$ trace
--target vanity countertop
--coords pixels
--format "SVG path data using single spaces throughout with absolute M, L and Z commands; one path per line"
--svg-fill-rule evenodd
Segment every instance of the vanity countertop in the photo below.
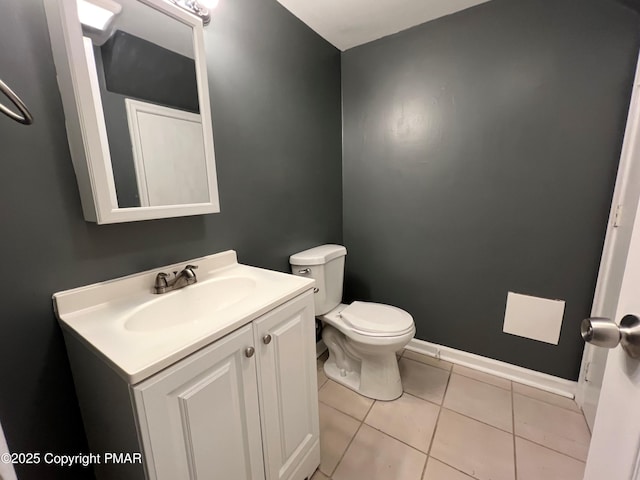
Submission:
M 53 294 L 54 308 L 63 329 L 77 337 L 108 362 L 118 374 L 131 384 L 136 384 L 194 352 L 253 320 L 314 286 L 314 280 L 237 263 L 236 251 L 231 250 L 213 255 L 108 281 Z M 182 270 L 186 264 L 197 265 L 198 282 L 181 289 L 159 295 L 152 293 L 156 273 Z

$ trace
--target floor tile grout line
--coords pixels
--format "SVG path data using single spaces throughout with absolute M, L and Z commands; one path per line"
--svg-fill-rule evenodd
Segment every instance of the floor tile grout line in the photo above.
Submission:
M 347 445 L 336 465 L 329 477 L 332 478 L 335 473 L 338 469 L 345 456 L 351 445 L 361 429 L 364 424 L 364 420 L 368 415 L 376 401 L 374 400 L 368 410 L 363 420 L 361 421 L 359 426 Z
M 582 460 L 574 456 L 550 447 L 550 446 L 542 444 L 529 438 L 523 436 L 515 433 L 515 437 L 525 440 L 538 446 L 544 448 L 553 452 L 564 456 L 582 463 L 586 465 L 586 460 Z
M 438 415 L 431 438 L 431 441 L 427 450 L 427 453 L 413 446 L 389 433 L 382 430 L 370 424 L 366 423 L 366 419 L 373 408 L 373 404 L 363 422 L 366 426 L 373 429 L 390 438 L 399 442 L 415 451 L 425 455 L 425 465 L 423 466 L 422 475 L 420 478 L 422 478 L 426 469 L 426 465 L 428 461 L 429 456 L 429 452 L 431 448 L 432 442 L 435 435 L 435 431 L 437 427 L 437 423 L 440 415 L 441 408 L 440 406 L 419 398 L 412 395 L 415 398 L 419 399 L 438 407 L 439 408 Z M 403 395 L 407 393 L 404 391 Z M 375 400 L 374 404 L 378 402 Z
M 423 469 L 421 479 L 425 476 L 427 465 L 428 464 L 436 434 L 438 427 L 442 410 L 442 406 L 440 406 L 438 412 L 437 418 L 435 424 L 431 437 L 427 453 L 427 457 Z M 445 392 L 446 395 L 446 389 Z
M 416 360 L 411 358 L 405 357 L 405 352 L 412 350 L 405 349 L 400 358 L 420 363 L 447 371 L 451 374 L 456 374 L 487 384 L 500 388 L 504 390 L 508 390 L 517 394 L 560 408 L 576 413 L 583 413 L 582 408 L 578 411 L 573 409 L 544 400 L 519 392 L 515 392 L 513 385 L 517 384 L 552 395 L 556 394 L 528 385 L 502 377 L 484 372 L 480 370 L 453 362 L 447 362 L 453 365 L 451 368 L 447 369 Z M 482 374 L 492 376 L 501 380 L 508 381 L 510 385 L 508 389 L 504 387 L 465 374 L 459 371 L 453 371 L 456 365 Z M 439 361 L 445 361 L 436 358 L 436 357 L 412 351 L 416 355 L 420 355 Z M 566 398 L 572 400 L 566 397 L 558 396 L 561 398 Z
M 438 424 L 440 423 L 440 419 L 443 410 L 449 411 L 483 424 L 501 431 L 502 432 L 509 433 L 499 428 L 489 424 L 463 414 L 451 409 L 444 406 L 444 401 L 448 391 L 452 375 L 453 375 L 453 368 L 449 375 L 449 379 L 447 382 L 447 387 L 442 398 L 442 404 L 440 407 L 440 412 L 438 412 Z M 435 436 L 437 431 L 437 425 L 433 432 L 433 439 L 430 441 L 432 442 L 429 448 L 429 455 L 427 458 L 427 463 L 430 457 L 435 459 L 442 463 L 467 476 L 476 480 L 478 480 L 478 477 L 469 474 L 463 471 L 458 468 L 443 461 L 438 458 L 431 456 L 431 450 L 433 447 L 433 440 L 435 440 Z M 425 470 L 426 472 L 426 465 Z
M 461 473 L 466 476 L 474 480 L 481 480 L 477 477 L 466 472 L 450 464 L 445 461 L 438 458 L 430 455 L 429 458 L 432 458 L 456 471 Z
M 329 379 L 328 380 L 328 376 L 322 383 L 322 384 L 318 386 L 318 394 L 320 390 L 323 386 L 324 386 Z
M 459 413 L 444 407 L 444 401 L 450 385 L 450 381 L 453 371 L 451 371 L 447 383 L 440 408 L 438 415 L 438 417 L 432 438 L 427 458 L 427 462 L 428 464 L 429 458 L 433 458 L 455 470 L 473 479 L 478 480 L 478 478 L 467 473 L 435 457 L 432 457 L 431 453 L 437 430 L 442 413 L 444 409 L 455 413 Z M 423 472 L 423 477 L 426 470 L 426 463 L 425 468 Z
M 440 419 L 443 408 L 444 400 L 446 396 L 449 387 L 452 374 L 452 369 L 448 371 L 447 383 L 444 390 L 442 397 L 441 404 L 440 403 L 436 421 L 430 441 L 425 462 L 422 473 L 421 479 L 424 478 L 431 453 L 431 452 L 439 424 Z
M 515 410 L 514 395 L 515 393 L 513 388 L 513 384 L 512 382 L 511 397 L 511 402 L 512 424 L 512 432 L 513 450 L 514 472 L 514 476 L 515 480 L 518 480 L 517 455 L 516 449 L 515 420 Z
M 330 407 L 339 412 L 357 421 L 358 422 L 364 422 L 364 419 L 373 405 L 374 402 L 375 404 L 375 399 L 372 404 L 368 409 L 363 419 L 360 419 L 349 413 L 345 412 L 339 408 L 326 402 L 319 399 L 318 398 L 318 402 L 323 404 L 326 406 Z
M 368 427 L 379 432 L 384 435 L 390 438 L 399 442 L 415 451 L 420 453 L 424 455 L 428 455 L 427 453 L 413 446 L 389 433 L 369 424 L 365 421 L 364 424 Z
M 512 381 L 507 379 L 483 372 L 482 371 L 473 369 L 474 368 L 463 366 L 465 365 L 454 364 L 454 369 L 452 369 L 451 374 L 455 374 L 490 385 L 503 390 L 510 391 L 512 390 Z M 457 365 L 461 367 L 467 368 L 475 372 L 478 372 L 482 374 L 493 376 L 502 380 L 509 382 L 509 388 L 504 387 L 493 383 L 482 380 L 476 377 L 473 377 L 459 371 L 455 371 L 455 366 Z
M 512 430 L 511 432 L 504 429 L 488 423 L 486 422 L 457 411 L 451 408 L 447 407 L 446 408 L 443 403 L 442 408 L 459 415 L 471 420 L 475 421 L 484 425 L 495 429 L 507 434 L 512 435 L 515 433 Z
M 418 396 L 409 392 L 404 391 L 403 393 L 404 395 L 408 395 L 419 400 L 429 403 L 429 404 L 434 405 L 438 407 L 442 407 L 442 403 L 439 404 L 432 401 Z M 443 401 L 444 399 L 444 393 L 443 395 Z
M 368 423 L 367 423 L 366 419 L 370 412 L 373 407 L 373 404 L 363 422 L 369 427 L 374 429 L 392 438 L 417 451 L 423 454 L 429 455 L 429 453 L 432 444 L 430 443 L 427 452 L 423 451 L 408 443 L 401 439 L 400 439 L 389 433 Z M 443 406 L 435 403 L 416 396 L 406 392 L 403 392 L 403 395 L 407 395 L 420 401 L 422 401 L 430 405 L 438 408 L 438 414 L 435 427 L 431 437 L 431 443 L 435 435 L 435 431 L 442 407 Z
M 403 354 L 399 357 L 408 359 L 406 360 L 411 360 L 441 369 L 447 371 L 451 373 L 454 363 L 439 359 L 434 356 L 427 355 L 420 353 L 405 349 L 404 348 Z M 405 353 L 408 351 L 414 354 L 423 356 L 434 360 L 437 362 L 441 362 L 448 363 L 450 366 L 446 368 L 441 366 L 433 365 L 431 363 L 423 362 L 411 358 L 405 357 Z
M 508 389 L 502 386 L 499 386 L 495 384 L 481 380 L 475 377 L 468 376 L 457 372 L 452 371 L 451 376 L 455 375 L 475 382 L 478 383 L 492 387 L 503 391 L 511 392 L 513 391 L 511 387 L 511 386 L 513 382 L 509 381 L 510 385 L 510 388 Z

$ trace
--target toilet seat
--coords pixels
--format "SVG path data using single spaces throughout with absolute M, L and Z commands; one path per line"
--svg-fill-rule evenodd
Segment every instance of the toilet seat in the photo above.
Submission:
M 357 301 L 341 309 L 336 316 L 342 320 L 343 326 L 355 333 L 365 336 L 380 337 L 394 337 L 403 335 L 414 330 L 414 322 L 412 316 L 404 310 L 388 305 L 370 302 L 363 302 Z

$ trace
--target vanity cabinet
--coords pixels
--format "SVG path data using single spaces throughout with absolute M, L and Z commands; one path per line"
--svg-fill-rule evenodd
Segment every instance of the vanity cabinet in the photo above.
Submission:
M 302 293 L 276 305 L 268 311 L 168 366 L 136 382 L 128 381 L 107 358 L 71 329 L 63 329 L 86 432 L 92 454 L 142 452 L 142 463 L 102 462 L 94 464 L 96 479 L 102 480 L 302 480 L 310 478 L 320 462 L 313 296 L 312 289 L 305 289 Z M 158 348 L 147 340 L 140 347 L 146 349 Z
M 313 280 L 237 263 L 236 251 L 230 250 L 197 259 L 54 294 L 54 308 L 62 328 L 90 451 L 100 459 L 92 464 L 97 480 L 304 480 L 310 478 L 320 462 Z M 179 270 L 185 264 L 199 267 L 198 283 L 163 295 L 155 295 L 152 287 L 159 274 Z M 134 461 L 112 461 L 116 458 Z
M 316 377 L 313 296 L 309 291 L 277 308 L 132 388 L 148 476 L 152 480 L 200 479 L 243 480 L 301 480 L 309 478 L 319 463 L 319 437 Z
M 254 343 L 250 324 L 133 388 L 137 409 L 149 479 L 162 480 L 187 479 L 264 479 L 263 462 L 255 356 L 247 357 L 244 351 Z
M 316 369 L 314 306 L 313 295 L 310 291 L 304 297 L 290 302 L 254 321 L 253 326 L 254 341 L 256 348 L 263 447 L 265 462 L 265 473 L 267 480 L 305 479 L 320 464 L 318 410 Z

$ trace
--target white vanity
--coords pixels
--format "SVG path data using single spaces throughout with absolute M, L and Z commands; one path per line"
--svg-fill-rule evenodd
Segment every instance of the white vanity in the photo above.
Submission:
M 55 294 L 53 303 L 62 326 L 91 452 L 104 456 L 105 452 L 143 453 L 143 463 L 104 463 L 94 466 L 99 479 L 140 479 L 301 480 L 310 478 L 320 462 L 314 326 L 313 280 L 239 264 L 234 251 L 227 251 L 184 263 Z M 186 263 L 197 265 L 198 283 L 161 295 L 153 294 L 154 279 L 159 272 L 181 270 Z

